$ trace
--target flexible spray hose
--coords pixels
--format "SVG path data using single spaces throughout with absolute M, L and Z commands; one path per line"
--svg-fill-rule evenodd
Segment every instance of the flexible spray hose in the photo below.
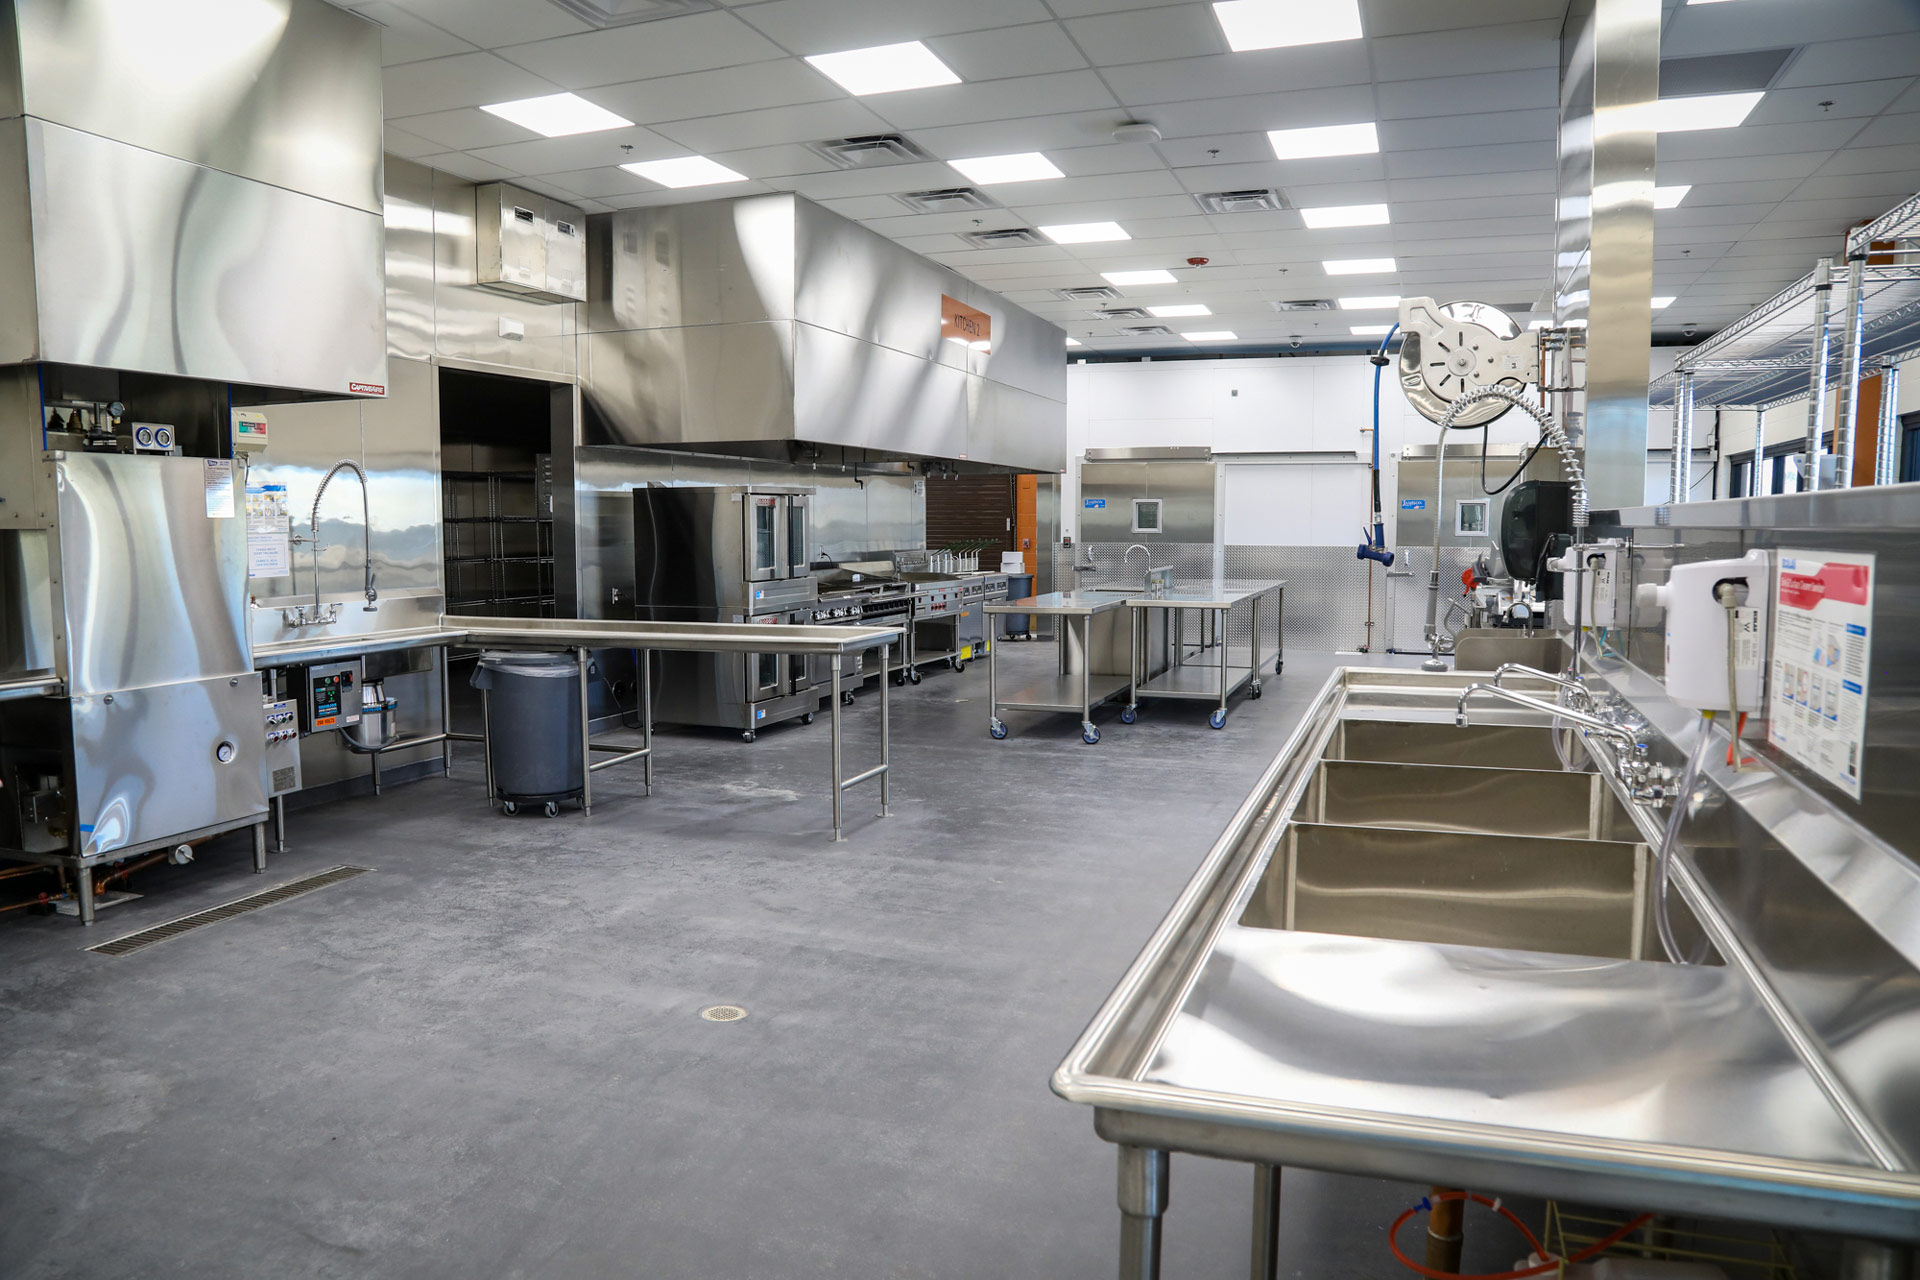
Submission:
M 1691 803 L 1708 745 L 1712 739 L 1711 726 L 1713 711 L 1703 712 L 1698 739 L 1690 755 L 1670 812 L 1658 855 L 1656 869 L 1656 924 L 1661 944 L 1671 962 L 1681 964 L 1697 964 L 1704 958 L 1705 938 L 1697 954 L 1684 956 L 1673 932 L 1669 909 L 1671 865 L 1678 843 L 1679 831 Z

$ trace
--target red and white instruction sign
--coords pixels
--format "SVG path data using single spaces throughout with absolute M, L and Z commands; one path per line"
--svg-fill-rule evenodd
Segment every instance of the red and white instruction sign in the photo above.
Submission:
M 1773 617 L 1773 661 L 1768 733 L 1772 744 L 1856 800 L 1860 795 L 1870 667 L 1875 559 L 1873 555 L 1782 550 Z

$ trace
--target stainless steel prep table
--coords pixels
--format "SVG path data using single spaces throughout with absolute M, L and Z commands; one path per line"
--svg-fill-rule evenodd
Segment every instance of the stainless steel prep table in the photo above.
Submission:
M 1132 680 L 1129 671 L 1097 668 L 1117 666 L 1117 646 L 1110 637 L 1096 637 L 1096 621 L 1126 607 L 1126 595 L 1112 591 L 1091 590 L 1053 593 L 984 605 L 986 615 L 1019 614 L 1060 618 L 1059 675 L 1028 681 L 1001 698 L 997 681 L 997 646 L 989 646 L 990 732 L 995 739 L 1005 739 L 1008 729 L 998 716 L 1001 709 L 1079 713 L 1085 743 L 1098 743 L 1101 734 L 1091 720 L 1091 709 L 1128 689 Z M 1096 638 L 1108 639 L 1109 643 L 1096 646 Z
M 356 641 L 331 638 L 261 647 L 255 654 L 255 667 L 262 669 L 407 648 L 465 645 L 512 649 L 572 651 L 578 656 L 584 760 L 594 751 L 613 753 L 611 758 L 588 764 L 583 807 L 591 811 L 591 773 L 623 762 L 644 761 L 646 788 L 652 784 L 652 712 L 648 669 L 651 651 L 756 653 L 768 647 L 768 628 L 752 624 L 639 622 L 604 620 L 459 617 L 442 615 L 440 627 Z M 887 655 L 905 639 L 901 628 L 802 625 L 779 628 L 778 642 L 782 653 L 826 656 L 830 659 L 833 685 L 831 707 L 833 840 L 843 840 L 843 791 L 870 779 L 879 778 L 882 817 L 888 813 L 890 726 L 885 681 L 881 691 L 881 762 L 850 777 L 844 776 L 840 695 L 847 656 L 878 647 Z M 593 743 L 586 709 L 588 694 L 588 653 L 594 649 L 630 649 L 641 654 L 641 747 L 637 749 Z M 447 733 L 415 737 L 393 744 L 393 749 L 443 743 L 462 741 L 487 742 L 486 732 L 479 735 Z
M 1260 697 L 1262 599 L 1273 597 L 1274 634 L 1273 668 L 1276 675 L 1283 667 L 1283 606 L 1285 581 L 1231 582 L 1216 579 L 1211 583 L 1163 593 L 1128 596 L 1126 603 L 1133 612 L 1130 630 L 1130 695 L 1121 718 L 1124 723 L 1133 723 L 1142 698 L 1218 701 L 1209 721 L 1214 729 L 1224 728 L 1230 695 L 1246 686 L 1250 697 Z M 1150 633 L 1148 621 L 1151 610 L 1171 611 L 1176 624 L 1165 629 L 1168 654 L 1162 672 L 1150 672 L 1151 654 L 1143 651 L 1142 633 Z M 1210 648 L 1216 652 L 1208 662 L 1191 663 L 1179 620 L 1187 610 L 1199 610 L 1212 624 L 1204 629 L 1195 656 L 1206 657 Z M 1231 611 L 1244 605 L 1252 611 L 1249 648 L 1236 652 L 1229 642 Z

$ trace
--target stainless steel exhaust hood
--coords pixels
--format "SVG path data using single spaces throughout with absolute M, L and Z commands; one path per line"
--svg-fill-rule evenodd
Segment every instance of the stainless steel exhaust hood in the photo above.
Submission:
M 589 218 L 589 299 L 582 311 L 580 353 L 586 444 L 697 448 L 761 454 L 781 446 L 833 446 L 904 458 L 938 458 L 1022 470 L 1057 472 L 1065 466 L 1065 332 L 952 271 L 797 195 L 777 194 L 631 210 Z M 987 336 L 972 342 L 953 340 L 955 308 Z
M 376 25 L 318 0 L 157 3 L 153 0 L 0 0 L 0 279 L 0 363 L 53 362 L 337 394 L 382 394 L 387 379 L 383 263 L 380 40 Z

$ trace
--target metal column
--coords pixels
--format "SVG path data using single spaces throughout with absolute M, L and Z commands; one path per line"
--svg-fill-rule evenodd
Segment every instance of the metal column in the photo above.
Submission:
M 1693 435 L 1693 418 L 1694 374 L 1684 372 L 1679 375 L 1676 395 L 1669 483 L 1669 504 L 1678 505 L 1689 501 L 1691 483 L 1691 462 Z
M 1806 490 L 1818 490 L 1822 439 L 1826 431 L 1826 386 L 1831 346 L 1830 323 L 1833 259 L 1821 258 L 1816 265 L 1813 284 L 1814 312 L 1810 383 L 1805 453 L 1807 470 Z
M 880 816 L 890 816 L 889 797 L 890 755 L 890 717 L 887 681 L 883 678 L 880 683 L 881 727 L 881 771 L 879 775 L 880 801 Z M 883 667 L 890 656 L 891 644 L 883 645 Z
M 1254 1166 L 1255 1170 L 1249 1280 L 1279 1280 L 1279 1234 L 1281 1201 L 1282 1169 L 1278 1166 L 1259 1163 Z
M 1835 433 L 1835 488 L 1851 488 L 1859 404 L 1859 382 L 1861 374 L 1861 349 L 1863 337 L 1863 280 L 1865 260 L 1862 255 L 1852 257 L 1848 264 L 1848 283 L 1841 367 L 1843 401 Z
M 1162 1150 L 1123 1145 L 1118 1147 L 1118 1201 L 1122 1214 L 1119 1275 L 1122 1280 L 1159 1280 L 1162 1218 L 1168 1204 L 1169 1180 L 1169 1152 Z
M 831 657 L 831 749 L 833 842 L 843 842 L 842 723 L 841 705 L 843 654 L 836 651 Z M 880 684 L 880 690 L 883 703 L 887 695 L 887 650 L 882 648 L 883 660 Z
M 260 823 L 254 825 L 251 829 L 253 853 L 253 868 L 256 873 L 264 873 L 267 866 L 266 822 L 264 818 Z
M 1770 469 L 1766 465 L 1766 446 L 1765 437 L 1766 409 L 1756 410 L 1754 434 L 1753 467 L 1750 478 L 1748 497 L 1765 496 L 1771 485 Z
M 1896 483 L 1898 460 L 1899 410 L 1899 369 L 1897 365 L 1887 365 L 1882 371 L 1881 405 L 1877 438 L 1873 484 L 1878 485 Z
M 653 788 L 654 765 L 652 752 L 653 742 L 653 718 L 651 702 L 651 650 L 642 649 L 640 653 L 640 682 L 643 748 L 646 752 L 643 765 L 644 793 L 650 796 Z
M 591 723 L 589 707 L 589 674 L 590 658 L 588 650 L 581 648 L 575 650 L 579 677 L 579 700 L 581 719 L 582 783 L 582 808 L 584 814 L 590 815 L 592 805 L 591 776 L 593 771 L 591 765 Z

